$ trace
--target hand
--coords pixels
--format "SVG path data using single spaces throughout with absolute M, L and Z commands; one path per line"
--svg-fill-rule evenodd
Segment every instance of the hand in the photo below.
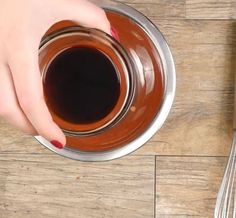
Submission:
M 44 100 L 40 73 L 38 63 L 38 48 L 42 37 L 49 28 L 54 24 L 62 20 L 70 20 L 84 26 L 100 29 L 110 34 L 110 25 L 103 10 L 85 0 L 17 0 L 0 0 L 1 5 L 0 10 L 0 115 L 10 123 L 26 133 L 34 135 L 40 135 L 53 143 L 56 147 L 61 148 L 65 145 L 66 139 L 60 128 L 54 123 Z

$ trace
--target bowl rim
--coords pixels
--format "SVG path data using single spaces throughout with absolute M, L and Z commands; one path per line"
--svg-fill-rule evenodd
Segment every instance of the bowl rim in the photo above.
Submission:
M 168 45 L 164 37 L 158 28 L 144 15 L 140 12 L 130 6 L 118 2 L 114 2 L 109 0 L 101 0 L 96 4 L 106 10 L 117 12 L 131 18 L 142 27 L 150 38 L 157 49 L 161 58 L 165 82 L 165 88 L 163 96 L 163 100 L 160 108 L 158 112 L 153 120 L 150 124 L 148 129 L 147 129 L 138 137 L 134 140 L 127 144 L 117 149 L 99 152 L 92 152 L 76 151 L 69 148 L 59 149 L 56 148 L 49 142 L 41 136 L 35 136 L 35 139 L 44 146 L 50 150 L 60 155 L 71 159 L 83 161 L 106 161 L 111 160 L 122 157 L 129 154 L 133 152 L 139 148 L 143 145 L 161 128 L 167 118 L 172 106 L 174 100 L 176 88 L 176 75 L 175 66 L 172 54 Z

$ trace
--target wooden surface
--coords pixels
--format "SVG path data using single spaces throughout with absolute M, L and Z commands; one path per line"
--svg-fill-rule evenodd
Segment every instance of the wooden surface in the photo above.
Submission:
M 236 21 L 236 0 L 127 0 L 122 2 L 129 4 L 147 15 L 158 27 L 162 31 L 170 46 L 174 56 L 177 72 L 177 91 L 174 105 L 168 120 L 160 131 L 143 147 L 131 155 L 118 160 L 102 163 L 83 163 L 70 160 L 55 155 L 41 146 L 30 137 L 22 135 L 0 119 L 0 218 L 78 218 L 123 217 L 128 218 L 175 217 L 213 217 L 213 213 L 216 196 L 223 173 L 232 139 L 233 81 L 236 56 Z

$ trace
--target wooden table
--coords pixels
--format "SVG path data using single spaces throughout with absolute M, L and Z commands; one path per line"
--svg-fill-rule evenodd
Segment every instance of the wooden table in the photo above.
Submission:
M 236 42 L 236 0 L 128 0 L 126 3 L 146 14 L 158 27 L 164 34 L 173 52 L 177 70 L 177 90 L 175 102 L 171 113 L 163 128 L 141 149 L 129 156 L 115 161 L 102 163 L 85 163 L 69 160 L 56 155 L 41 146 L 31 138 L 23 135 L 0 120 L 0 218 L 7 218 L 102 218 L 107 217 L 111 218 L 192 217 L 213 217 L 216 196 L 223 173 L 231 143 L 232 135 L 233 88 Z

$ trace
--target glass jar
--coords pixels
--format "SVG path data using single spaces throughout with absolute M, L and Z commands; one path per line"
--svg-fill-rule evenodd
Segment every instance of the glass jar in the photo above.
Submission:
M 43 39 L 39 51 L 39 62 L 45 94 L 45 99 L 54 120 L 64 132 L 67 139 L 67 143 L 65 148 L 60 150 L 51 145 L 48 141 L 39 136 L 35 138 L 45 146 L 56 153 L 73 159 L 87 161 L 100 161 L 109 160 L 123 156 L 132 152 L 140 147 L 150 139 L 155 134 L 165 121 L 171 108 L 174 98 L 176 82 L 174 62 L 169 48 L 164 38 L 160 32 L 151 21 L 139 12 L 129 6 L 119 3 L 106 0 L 102 0 L 97 4 L 105 10 L 112 27 L 117 32 L 117 39 L 99 30 L 80 27 L 69 21 L 64 21 L 59 23 L 52 27 Z M 116 75 L 119 81 L 119 95 L 114 106 L 102 117 L 92 122 L 82 123 L 71 122 L 57 112 L 48 94 L 47 83 L 48 70 L 53 62 L 60 54 L 69 49 L 78 47 L 89 48 L 95 49 L 107 58 L 108 58 L 114 67 Z M 73 93 L 66 93 L 71 96 Z M 67 105 L 63 105 L 65 110 Z M 99 106 L 94 103 L 95 107 Z

